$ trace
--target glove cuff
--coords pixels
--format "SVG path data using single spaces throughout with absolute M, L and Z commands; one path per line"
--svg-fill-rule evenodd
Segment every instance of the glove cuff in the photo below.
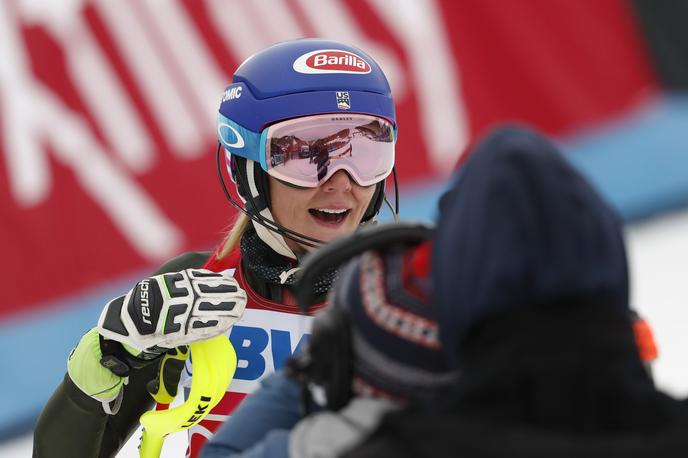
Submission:
M 67 372 L 73 384 L 90 397 L 95 399 L 102 403 L 109 403 L 117 398 L 124 385 L 128 381 L 127 377 L 117 375 L 107 368 L 101 365 L 102 353 L 100 345 L 100 337 L 95 327 L 86 333 L 69 355 L 67 362 Z
M 158 358 L 168 350 L 166 349 L 155 346 L 142 351 L 136 348 L 125 343 L 122 343 L 122 346 L 130 356 L 139 359 L 137 360 L 149 361 L 154 360 Z
M 116 375 L 123 376 L 127 376 L 130 369 L 137 370 L 147 366 L 152 363 L 158 361 L 165 350 L 158 352 L 156 347 L 145 351 L 141 351 L 129 345 L 113 340 L 106 338 L 100 335 L 100 347 L 102 351 L 102 355 L 101 364 L 113 371 Z

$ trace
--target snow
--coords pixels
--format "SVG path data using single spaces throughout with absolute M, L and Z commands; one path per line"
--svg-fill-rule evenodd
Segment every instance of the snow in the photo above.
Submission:
M 631 300 L 633 305 L 652 327 L 660 356 L 653 366 L 654 376 L 658 387 L 677 397 L 686 397 L 688 393 L 688 366 L 685 362 L 688 337 L 688 210 L 656 219 L 643 224 L 637 224 L 627 230 L 626 235 L 631 277 Z

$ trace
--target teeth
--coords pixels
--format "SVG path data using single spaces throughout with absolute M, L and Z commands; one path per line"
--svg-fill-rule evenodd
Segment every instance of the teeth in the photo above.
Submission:
M 345 211 L 349 211 L 346 209 L 316 209 L 316 210 L 324 213 L 335 214 L 341 214 L 347 212 Z

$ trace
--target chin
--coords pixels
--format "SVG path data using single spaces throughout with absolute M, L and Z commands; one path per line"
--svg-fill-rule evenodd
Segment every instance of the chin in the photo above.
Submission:
M 351 227 L 346 225 L 335 228 L 318 228 L 318 230 L 305 231 L 301 232 L 304 235 L 325 242 L 329 242 L 340 237 L 346 236 L 354 233 L 358 226 Z M 299 245 L 299 248 L 306 251 L 312 251 L 314 248 L 306 246 Z
M 357 227 L 340 227 L 331 231 L 327 231 L 327 234 L 322 234 L 321 240 L 325 240 L 329 241 L 340 237 L 349 235 L 354 233 Z

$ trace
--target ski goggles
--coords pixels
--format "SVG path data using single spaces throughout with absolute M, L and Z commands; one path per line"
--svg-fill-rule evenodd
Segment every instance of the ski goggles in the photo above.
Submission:
M 270 175 L 279 180 L 295 186 L 312 188 L 322 185 L 338 170 L 345 170 L 359 186 L 369 186 L 385 179 L 391 172 L 394 166 L 396 130 L 393 124 L 381 117 L 359 114 L 322 114 L 291 119 L 270 125 L 259 134 L 245 129 L 222 115 L 218 127 L 219 138 L 228 153 L 254 160 Z

